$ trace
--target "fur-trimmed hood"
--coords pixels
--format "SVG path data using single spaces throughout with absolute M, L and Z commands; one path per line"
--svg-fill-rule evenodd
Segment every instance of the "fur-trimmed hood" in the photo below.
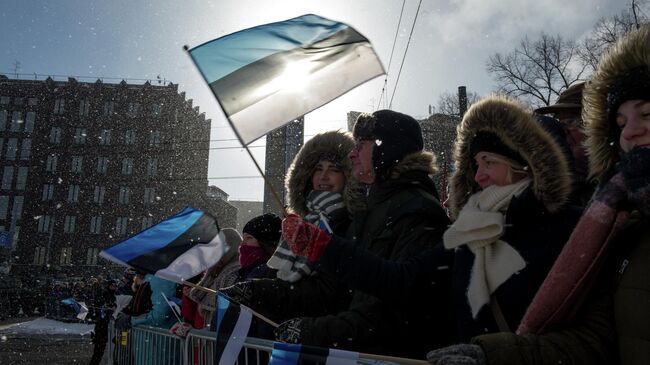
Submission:
M 407 172 L 414 171 L 422 171 L 429 175 L 434 175 L 438 170 L 436 159 L 436 157 L 433 153 L 426 151 L 419 151 L 407 155 L 394 166 L 390 169 L 389 180 L 393 179 L 397 179 Z
M 322 156 L 326 154 L 334 157 L 342 169 L 346 179 L 343 195 L 347 205 L 350 194 L 351 187 L 354 183 L 351 178 L 352 176 L 352 165 L 347 156 L 354 146 L 354 141 L 350 133 L 339 131 L 330 131 L 324 133 L 318 134 L 306 142 L 295 157 L 288 170 L 285 185 L 287 193 L 287 201 L 289 210 L 303 217 L 307 214 L 306 201 L 306 197 L 312 189 L 312 177 L 316 164 L 320 161 Z
M 450 193 L 449 206 L 452 218 L 456 217 L 471 195 L 480 190 L 479 186 L 474 180 L 475 173 L 474 158 L 470 152 L 471 143 L 478 132 L 490 132 L 496 135 L 503 143 L 526 161 L 533 180 L 532 187 L 535 196 L 549 212 L 556 212 L 567 202 L 571 193 L 572 181 L 566 158 L 561 149 L 550 133 L 546 131 L 522 105 L 516 101 L 502 96 L 490 96 L 472 105 L 457 128 L 457 135 L 453 157 L 455 170 L 450 180 Z
M 619 131 L 612 130 L 613 125 L 608 121 L 608 96 L 610 88 L 615 81 L 631 70 L 640 67 L 650 68 L 650 26 L 645 26 L 621 39 L 604 54 L 599 63 L 597 71 L 590 82 L 588 82 L 583 93 L 583 109 L 582 116 L 586 126 L 587 139 L 585 144 L 589 161 L 589 178 L 597 180 L 620 159 L 620 145 L 617 137 Z

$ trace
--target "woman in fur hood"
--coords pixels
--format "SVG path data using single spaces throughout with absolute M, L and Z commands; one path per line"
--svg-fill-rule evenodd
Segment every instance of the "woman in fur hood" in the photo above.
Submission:
M 480 336 L 464 348 L 449 349 L 446 360 L 439 356 L 433 364 L 458 364 L 452 357 L 463 354 L 467 364 L 650 364 L 650 231 L 649 227 L 650 201 L 650 28 L 646 25 L 618 41 L 601 59 L 594 77 L 586 86 L 583 96 L 583 119 L 586 123 L 587 147 L 591 177 L 600 183 L 575 229 L 528 309 L 517 332 Z
M 458 128 L 454 154 L 455 172 L 451 179 L 450 210 L 454 222 L 443 235 L 443 242 L 405 262 L 388 262 L 350 245 L 332 239 L 318 262 L 355 287 L 387 300 L 405 305 L 419 299 L 423 290 L 431 290 L 431 283 L 451 282 L 451 294 L 439 292 L 439 300 L 453 300 L 458 340 L 465 342 L 477 335 L 516 329 L 528 305 L 563 246 L 580 214 L 580 210 L 567 205 L 571 189 L 571 179 L 565 156 L 554 138 L 536 122 L 532 114 L 515 101 L 494 95 L 476 103 L 468 110 Z M 300 247 L 292 247 L 298 255 L 304 253 Z M 444 319 L 451 313 L 435 313 Z

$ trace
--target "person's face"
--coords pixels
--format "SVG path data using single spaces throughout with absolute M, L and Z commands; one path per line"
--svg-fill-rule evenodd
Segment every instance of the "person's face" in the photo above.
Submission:
M 353 171 L 358 181 L 367 184 L 372 184 L 374 181 L 374 176 L 372 162 L 372 154 L 375 142 L 371 140 L 359 140 L 348 156 L 353 165 Z
M 345 176 L 342 170 L 330 161 L 320 160 L 316 166 L 312 178 L 312 188 L 317 191 L 341 192 L 343 190 L 345 183 Z
M 260 247 L 258 240 L 255 237 L 248 233 L 243 233 L 241 245 L 248 246 L 256 247 Z
M 624 152 L 628 152 L 636 146 L 646 148 L 650 147 L 650 101 L 638 100 L 629 100 L 621 104 L 617 111 L 616 122 L 621 129 L 619 141 L 621 148 Z
M 588 161 L 586 154 L 586 150 L 583 144 L 585 139 L 585 135 L 582 126 L 582 120 L 580 114 L 574 111 L 563 111 L 555 114 L 555 118 L 559 120 L 562 124 L 566 133 L 566 140 L 570 148 L 575 161 L 576 169 L 579 173 L 586 173 L 587 169 Z
M 133 282 L 137 285 L 141 285 L 145 278 L 139 275 L 135 275 L 133 279 Z
M 477 170 L 473 180 L 483 189 L 493 185 L 500 186 L 508 185 L 512 183 L 509 172 L 510 166 L 506 163 L 486 154 L 483 151 L 476 154 L 475 159 Z

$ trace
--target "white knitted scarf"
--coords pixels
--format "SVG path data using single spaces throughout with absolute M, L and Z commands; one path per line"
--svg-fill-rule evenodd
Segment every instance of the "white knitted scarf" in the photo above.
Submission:
M 513 196 L 521 194 L 532 182 L 529 177 L 514 184 L 503 186 L 491 186 L 471 196 L 460 212 L 457 219 L 445 232 L 443 236 L 444 244 L 447 249 L 454 249 L 466 244 L 475 256 L 467 292 L 468 301 L 474 318 L 476 318 L 481 308 L 489 303 L 491 294 L 503 283 L 514 274 L 526 267 L 526 263 L 519 253 L 507 243 L 499 239 L 504 233 L 505 217 L 502 212 L 506 210 Z

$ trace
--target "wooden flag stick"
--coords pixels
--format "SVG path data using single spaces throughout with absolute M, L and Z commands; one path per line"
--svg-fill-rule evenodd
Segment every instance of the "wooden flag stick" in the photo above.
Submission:
M 397 357 L 381 355 L 363 353 L 359 353 L 360 357 L 367 358 L 375 360 L 380 360 L 393 362 L 401 364 L 414 365 L 430 365 L 429 361 Z

